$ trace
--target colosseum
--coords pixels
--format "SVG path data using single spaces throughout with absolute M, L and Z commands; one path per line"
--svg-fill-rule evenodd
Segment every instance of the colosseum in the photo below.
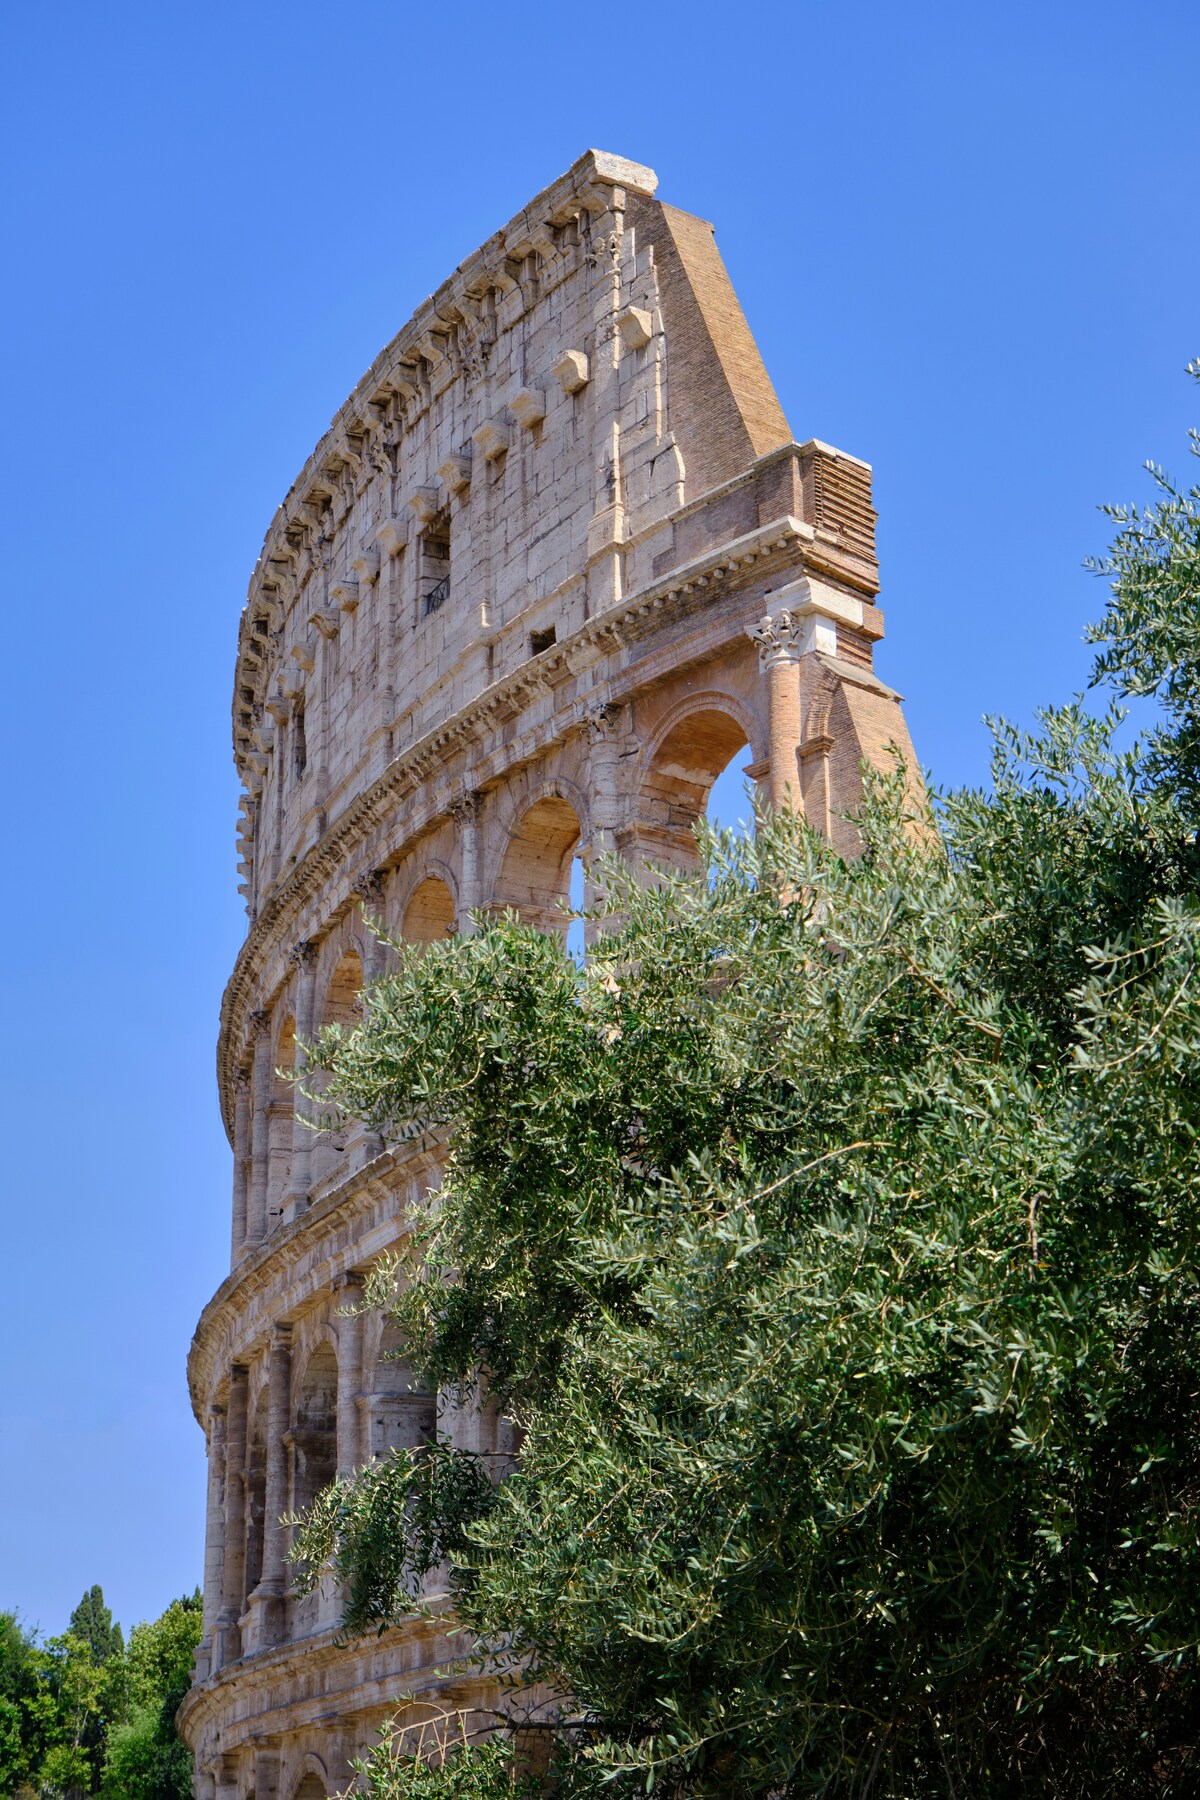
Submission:
M 203 1639 L 179 1726 L 195 1754 L 195 1793 L 209 1800 L 308 1800 L 342 1791 L 402 1692 L 410 1709 L 488 1711 L 497 1696 L 442 1669 L 453 1650 L 435 1609 L 377 1639 L 339 1642 L 339 1591 L 293 1592 L 285 1519 L 336 1476 L 441 1430 L 482 1451 L 504 1452 L 505 1422 L 483 1410 L 454 1410 L 415 1383 L 378 1321 L 349 1309 L 367 1268 L 403 1238 L 412 1201 L 438 1183 L 437 1144 L 310 1129 L 293 1105 L 306 1042 L 326 1021 L 348 1021 L 386 954 L 364 920 L 374 914 L 402 938 L 430 942 L 502 907 L 561 932 L 573 867 L 612 847 L 636 861 L 689 862 L 693 827 L 720 772 L 748 746 L 750 777 L 774 805 L 794 805 L 848 849 L 862 763 L 911 751 L 896 694 L 873 673 L 874 644 L 882 637 L 869 465 L 818 440 L 794 441 L 706 222 L 655 200 L 656 174 L 616 156 L 589 151 L 460 266 L 383 351 L 340 410 L 273 519 L 251 581 L 238 639 L 232 724 L 243 791 L 239 834 L 248 930 L 222 1002 L 218 1058 L 220 1102 L 233 1150 L 231 1270 L 201 1315 L 189 1356 L 190 1395 L 209 1450 Z

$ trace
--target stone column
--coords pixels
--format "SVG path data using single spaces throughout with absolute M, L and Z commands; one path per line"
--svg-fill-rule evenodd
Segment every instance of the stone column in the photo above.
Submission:
M 262 1604 L 260 1642 L 277 1643 L 283 1635 L 283 1601 L 288 1587 L 286 1556 L 290 1531 L 280 1522 L 288 1507 L 288 1475 L 286 1438 L 291 1426 L 291 1324 L 283 1322 L 276 1325 L 271 1342 L 268 1367 L 269 1390 L 262 1577 L 257 1592 Z
M 208 1471 L 202 1640 L 197 1652 L 195 1680 L 203 1681 L 211 1671 L 215 1652 L 214 1639 L 221 1606 L 224 1559 L 224 1500 L 226 1437 L 226 1411 L 221 1406 L 210 1409 L 208 1431 Z
M 470 914 L 484 905 L 486 897 L 483 890 L 483 843 L 482 820 L 483 798 L 481 792 L 467 788 L 450 809 L 456 828 L 460 853 L 459 886 L 456 928 L 459 934 L 465 936 L 473 935 L 476 929 Z
M 386 876 L 383 870 L 375 870 L 356 885 L 355 892 L 366 917 L 385 924 L 385 894 Z M 362 961 L 364 990 L 383 974 L 387 953 L 386 946 L 368 930 L 365 935 Z M 355 1150 L 356 1163 L 364 1165 L 373 1161 L 383 1153 L 385 1147 L 382 1135 L 359 1125 L 359 1135 Z
M 279 1790 L 279 1753 L 276 1749 L 258 1748 L 255 1759 L 255 1800 L 278 1800 Z
M 756 625 L 746 629 L 758 648 L 760 664 L 768 685 L 768 747 L 769 767 L 766 777 L 766 797 L 774 810 L 802 811 L 798 757 L 802 728 L 799 665 L 804 622 L 785 609 L 764 616 Z
M 361 1452 L 358 1399 L 362 1381 L 362 1318 L 355 1309 L 362 1298 L 363 1277 L 350 1270 L 334 1283 L 339 1305 L 336 1474 L 339 1480 L 349 1476 L 365 1460 Z
M 236 1363 L 231 1366 L 226 1435 L 222 1587 L 217 1633 L 219 1650 L 214 1665 L 219 1668 L 237 1660 L 241 1653 L 239 1620 L 243 1609 L 245 1560 L 245 1499 L 244 1476 L 247 1440 L 248 1370 L 244 1365 Z
M 619 787 L 619 708 L 606 704 L 594 708 L 585 716 L 584 729 L 588 745 L 589 799 L 591 823 L 591 839 L 584 852 L 587 873 L 585 903 L 589 910 L 599 901 L 600 889 L 592 868 L 594 860 L 617 849 L 617 831 L 621 823 L 621 807 Z M 585 929 L 585 945 L 590 949 L 597 934 L 597 925 L 589 919 Z
M 215 1800 L 240 1800 L 237 1757 L 231 1754 L 226 1754 L 218 1757 L 213 1767 Z
M 251 1247 L 262 1242 L 266 1234 L 267 1204 L 269 1172 L 269 1113 L 272 1079 L 269 1013 L 260 1008 L 251 1014 L 251 1032 L 254 1045 L 251 1102 L 251 1163 L 247 1211 L 246 1245 Z
M 295 1013 L 295 1041 L 294 1070 L 299 1081 L 308 1064 L 304 1045 L 314 1035 L 315 985 L 317 946 L 311 941 L 303 941 L 293 950 L 291 959 L 298 971 Z M 314 1133 L 302 1120 L 305 1104 L 296 1085 L 293 1089 L 293 1119 L 290 1176 L 287 1193 L 283 1201 L 285 1216 L 291 1218 L 304 1209 L 311 1184 L 311 1150 Z
M 234 1157 L 231 1256 L 231 1267 L 235 1266 L 246 1240 L 248 1191 L 251 1166 L 250 1072 L 240 1067 L 234 1075 Z

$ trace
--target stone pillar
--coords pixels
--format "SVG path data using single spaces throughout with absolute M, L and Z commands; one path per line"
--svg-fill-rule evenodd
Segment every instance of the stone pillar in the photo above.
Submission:
M 287 1436 L 291 1425 L 291 1324 L 277 1323 L 271 1340 L 268 1369 L 269 1390 L 262 1577 L 256 1592 L 261 1605 L 259 1640 L 262 1644 L 277 1643 L 283 1635 L 284 1597 L 288 1587 L 286 1556 L 290 1531 L 281 1521 L 288 1508 Z
M 197 1651 L 195 1680 L 203 1681 L 212 1670 L 215 1651 L 214 1639 L 221 1607 L 224 1558 L 224 1500 L 226 1437 L 226 1413 L 223 1407 L 213 1407 L 209 1413 L 208 1438 L 208 1472 L 202 1639 Z
M 623 274 L 625 189 L 614 186 L 601 196 L 597 190 L 596 203 L 606 209 L 592 217 L 588 259 L 595 273 L 591 292 L 593 341 L 590 407 L 593 418 L 593 515 L 589 523 L 587 545 L 587 614 L 592 617 L 621 598 L 623 582 L 622 556 L 626 533 L 621 457 L 621 397 L 620 364 L 622 342 L 618 324 Z
M 619 762 L 620 750 L 618 730 L 619 708 L 607 704 L 593 708 L 586 716 L 584 726 L 588 747 L 589 791 L 591 839 L 584 852 L 587 874 L 585 904 L 589 910 L 599 902 L 600 890 L 593 869 L 593 860 L 616 851 L 618 830 L 621 823 L 621 804 L 619 786 Z M 597 934 L 597 925 L 589 919 L 585 928 L 585 943 L 589 950 Z
M 362 1453 L 358 1399 L 362 1381 L 362 1318 L 355 1309 L 361 1300 L 363 1279 L 357 1272 L 349 1271 L 334 1284 L 339 1300 L 339 1310 L 336 1473 L 339 1480 L 348 1476 L 366 1460 Z
M 215 1800 L 240 1800 L 238 1758 L 230 1753 L 218 1757 L 213 1766 Z
M 231 1267 L 235 1266 L 243 1249 L 247 1234 L 248 1187 L 252 1162 L 251 1153 L 251 1125 L 250 1074 L 243 1068 L 239 1068 L 234 1075 L 234 1158 L 231 1248 Z
M 747 631 L 758 647 L 760 665 L 768 685 L 768 750 L 769 766 L 766 776 L 766 797 L 775 811 L 802 811 L 798 758 L 802 729 L 799 664 L 805 625 L 789 611 L 785 609 L 766 615 Z
M 255 1758 L 255 1800 L 278 1800 L 279 1792 L 279 1754 L 277 1750 L 268 1748 L 258 1748 Z
M 456 827 L 460 853 L 459 886 L 456 928 L 459 934 L 465 936 L 473 935 L 476 928 L 470 914 L 485 904 L 486 897 L 483 890 L 483 841 L 482 820 L 483 796 L 479 791 L 467 789 L 450 808 Z
M 259 1009 L 251 1014 L 251 1031 L 254 1045 L 251 1102 L 251 1163 L 247 1211 L 246 1245 L 253 1246 L 262 1242 L 266 1234 L 267 1204 L 270 1156 L 269 1133 L 269 1114 L 272 1080 L 269 1012 Z
M 241 1653 L 239 1620 L 243 1609 L 245 1558 L 245 1500 L 244 1477 L 247 1440 L 248 1369 L 243 1365 L 236 1363 L 231 1366 L 226 1435 L 222 1587 L 217 1633 L 218 1641 L 215 1667 L 222 1667 L 238 1659 Z
M 314 1035 L 315 985 L 317 945 L 310 941 L 303 941 L 293 950 L 292 959 L 298 971 L 295 1013 L 295 1045 L 294 1068 L 298 1081 L 303 1075 L 308 1060 L 304 1046 Z M 290 1174 L 287 1193 L 283 1201 L 285 1216 L 290 1219 L 305 1208 L 311 1181 L 311 1151 L 314 1133 L 303 1120 L 305 1104 L 296 1085 L 293 1089 L 293 1117 Z
M 356 885 L 355 891 L 367 918 L 384 923 L 385 890 L 386 878 L 384 871 L 377 869 Z M 362 958 L 364 990 L 382 976 L 387 953 L 386 946 L 369 930 L 365 935 Z M 385 1146 L 383 1136 L 360 1125 L 354 1150 L 355 1164 L 361 1166 L 373 1161 L 383 1153 Z

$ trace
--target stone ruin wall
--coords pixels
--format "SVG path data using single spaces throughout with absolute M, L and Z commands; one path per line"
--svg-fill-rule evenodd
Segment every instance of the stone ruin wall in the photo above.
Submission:
M 381 354 L 334 420 L 274 518 L 251 582 L 238 640 L 232 731 L 241 780 L 240 867 L 250 926 L 223 1001 L 218 1059 L 220 1101 L 234 1151 L 231 1271 L 200 1318 L 189 1359 L 190 1393 L 209 1453 L 204 1635 L 180 1725 L 196 1756 L 196 1794 L 207 1800 L 301 1800 L 342 1791 L 400 1691 L 414 1691 L 413 1726 L 448 1713 L 484 1720 L 498 1698 L 485 1684 L 436 1673 L 454 1652 L 443 1628 L 424 1619 L 361 1645 L 338 1645 L 339 1594 L 294 1595 L 281 1522 L 337 1474 L 442 1431 L 502 1463 L 512 1448 L 503 1419 L 417 1390 L 376 1320 L 346 1313 L 371 1262 L 401 1241 L 414 1203 L 438 1181 L 439 1146 L 425 1140 L 386 1144 L 360 1126 L 316 1135 L 296 1118 L 288 1072 L 303 1067 L 303 1044 L 326 1021 L 354 1021 L 356 992 L 384 966 L 363 909 L 418 942 L 471 928 L 470 913 L 511 905 L 543 929 L 561 931 L 572 863 L 613 847 L 636 861 L 692 862 L 691 829 L 719 772 L 748 744 L 753 778 L 774 805 L 795 805 L 847 850 L 861 762 L 912 754 L 897 697 L 873 672 L 881 632 L 869 467 L 817 440 L 795 444 L 706 224 L 657 201 L 652 170 L 591 151 L 458 269 Z

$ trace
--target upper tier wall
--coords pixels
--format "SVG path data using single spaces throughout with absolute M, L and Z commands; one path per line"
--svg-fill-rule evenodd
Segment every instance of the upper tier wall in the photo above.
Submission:
M 393 759 L 522 664 L 677 564 L 673 515 L 791 437 L 708 226 L 654 200 L 654 172 L 616 157 L 590 151 L 462 266 L 419 310 L 358 384 L 275 516 L 254 574 L 240 632 L 233 714 L 235 753 L 247 789 L 241 830 L 243 887 L 252 919 L 302 856 Z

